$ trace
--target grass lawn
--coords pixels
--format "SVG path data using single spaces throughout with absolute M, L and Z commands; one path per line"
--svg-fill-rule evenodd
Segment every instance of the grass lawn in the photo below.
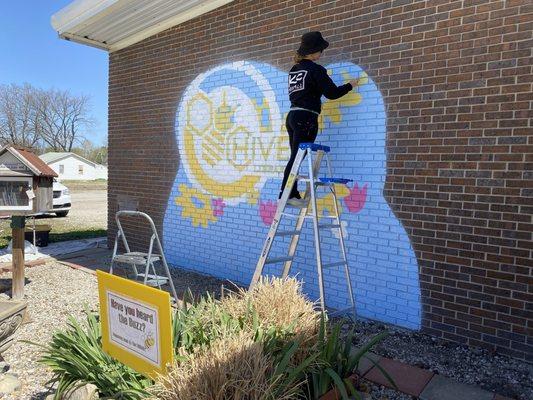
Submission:
M 64 185 L 69 188 L 70 191 L 91 190 L 107 190 L 107 180 L 101 179 L 93 180 L 89 181 L 85 180 L 61 180 L 60 182 Z
M 49 238 L 49 242 L 58 242 L 62 241 L 82 239 L 102 237 L 107 235 L 107 229 L 104 228 L 92 227 L 83 228 L 79 227 L 74 227 L 70 224 L 57 218 L 38 218 L 35 224 L 43 224 L 52 225 L 52 229 Z M 5 220 L 0 220 L 0 248 L 4 248 L 8 246 L 11 236 L 10 219 Z M 32 225 L 32 221 L 28 221 L 26 225 Z

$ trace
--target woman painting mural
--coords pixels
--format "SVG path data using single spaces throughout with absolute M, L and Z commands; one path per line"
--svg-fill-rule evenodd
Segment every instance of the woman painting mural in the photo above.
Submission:
M 327 73 L 324 67 L 316 63 L 329 44 L 322 36 L 320 32 L 310 32 L 303 35 L 301 39 L 301 44 L 295 56 L 295 64 L 289 72 L 288 83 L 288 89 L 291 106 L 286 121 L 286 126 L 289 136 L 291 154 L 285 170 L 279 197 L 280 199 L 284 189 L 298 151 L 300 143 L 309 143 L 315 141 L 318 131 L 318 117 L 321 111 L 321 97 L 324 96 L 329 99 L 337 99 L 349 93 L 357 84 L 358 80 L 351 80 L 342 86 L 336 86 Z M 289 196 L 288 204 L 295 206 L 303 206 L 307 203 L 299 194 L 296 181 Z

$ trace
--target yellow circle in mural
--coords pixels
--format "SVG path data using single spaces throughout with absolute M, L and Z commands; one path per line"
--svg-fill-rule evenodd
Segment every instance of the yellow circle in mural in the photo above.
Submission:
M 288 156 L 285 133 L 281 128 L 281 118 L 274 92 L 267 80 L 251 63 L 237 62 L 216 68 L 198 76 L 187 89 L 181 104 L 178 116 L 178 125 L 183 165 L 188 178 L 197 189 L 216 198 L 222 198 L 230 204 L 235 204 L 257 198 L 260 190 L 269 177 L 278 177 Z M 216 80 L 221 84 L 210 85 L 208 90 L 202 84 L 214 74 L 227 75 L 238 72 L 250 82 L 242 88 L 227 84 L 225 79 Z M 244 91 L 249 87 L 255 96 L 250 96 Z

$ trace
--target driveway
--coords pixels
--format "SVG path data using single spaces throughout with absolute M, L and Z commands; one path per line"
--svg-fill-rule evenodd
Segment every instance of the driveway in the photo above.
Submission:
M 71 191 L 72 207 L 67 217 L 61 218 L 54 218 L 54 221 L 61 221 L 66 223 L 72 227 L 107 229 L 107 190 L 82 190 L 80 191 L 74 190 Z
M 107 189 L 100 189 L 71 188 L 72 207 L 69 213 L 66 217 L 58 217 L 53 214 L 49 214 L 37 217 L 34 223 L 39 224 L 51 225 L 50 241 L 60 241 L 105 236 L 107 228 Z M 7 246 L 11 232 L 9 225 L 10 220 L 0 220 L 0 248 Z M 33 225 L 33 219 L 27 219 L 27 225 Z

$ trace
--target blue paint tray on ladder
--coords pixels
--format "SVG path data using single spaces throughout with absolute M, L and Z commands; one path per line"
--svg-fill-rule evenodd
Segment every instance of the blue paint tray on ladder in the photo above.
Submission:
M 320 177 L 322 178 L 318 178 L 320 182 L 325 183 L 332 183 L 345 184 L 349 183 L 353 181 L 352 179 L 339 178 L 331 177 Z
M 312 151 L 319 151 L 321 150 L 327 153 L 328 152 L 330 152 L 330 147 L 328 146 L 318 144 L 314 143 L 301 143 L 299 146 L 300 149 L 309 149 Z

